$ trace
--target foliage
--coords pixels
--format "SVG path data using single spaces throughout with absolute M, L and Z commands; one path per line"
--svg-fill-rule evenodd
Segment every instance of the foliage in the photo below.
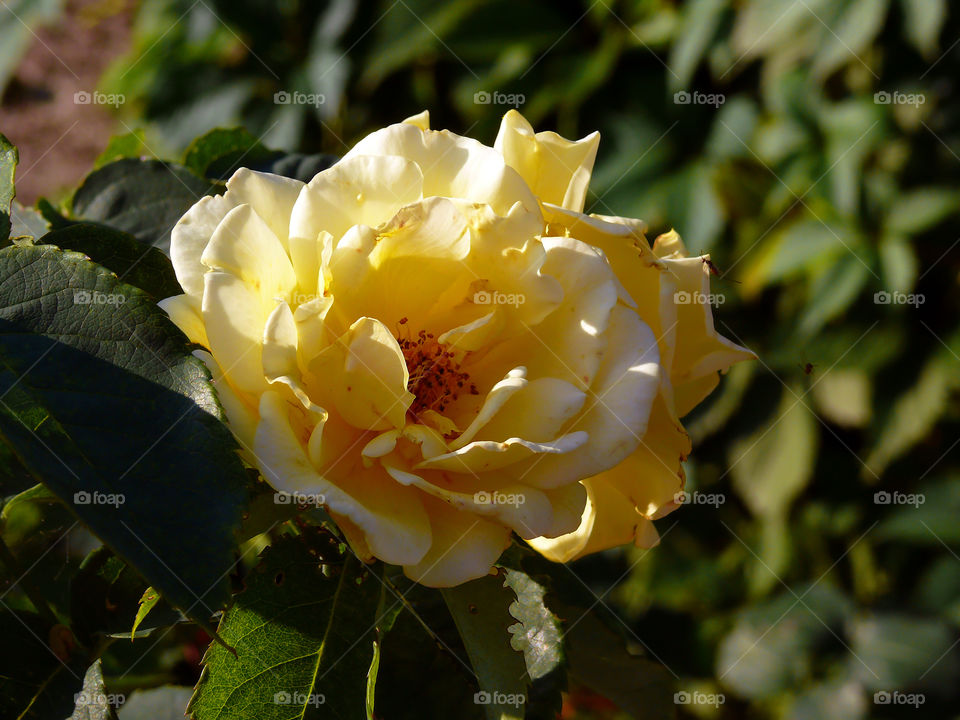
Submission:
M 686 699 L 722 694 L 722 705 L 679 704 L 681 716 L 779 719 L 897 717 L 905 708 L 874 703 L 874 693 L 923 693 L 926 716 L 953 717 L 957 703 L 955 639 L 960 625 L 960 466 L 955 445 L 960 430 L 958 288 L 960 105 L 953 92 L 960 18 L 945 0 L 645 0 L 553 3 L 456 0 L 284 2 L 156 0 L 139 10 L 132 50 L 103 78 L 103 90 L 125 94 L 124 120 L 169 157 L 186 150 L 177 172 L 195 193 L 212 192 L 238 163 L 306 177 L 366 132 L 429 107 L 434 124 L 490 140 L 510 100 L 536 125 L 577 137 L 599 127 L 603 137 L 588 204 L 597 213 L 644 217 L 655 232 L 674 224 L 693 251 L 710 251 L 718 271 L 717 328 L 759 353 L 757 367 L 736 368 L 687 424 L 696 448 L 687 466 L 691 503 L 657 523 L 664 540 L 654 551 L 613 551 L 566 568 L 505 564 L 504 576 L 483 581 L 500 620 L 518 622 L 478 645 L 460 604 L 382 573 L 375 619 L 383 625 L 362 658 L 376 679 L 362 693 L 382 717 L 482 717 L 471 696 L 482 689 L 477 654 L 512 651 L 525 662 L 534 712 L 552 713 L 565 686 L 567 711 L 589 718 L 613 714 L 584 685 L 640 718 L 673 681 Z M 193 684 L 199 661 L 172 663 L 161 654 L 206 644 L 172 613 L 158 648 L 144 659 L 107 635 L 69 655 L 75 678 L 39 654 L 25 676 L 31 631 L 45 639 L 71 612 L 42 557 L 74 522 L 48 495 L 34 493 L 7 502 L 1 532 L 21 568 L 39 565 L 4 600 L 0 622 L 23 641 L 24 661 L 3 659 L 0 709 L 20 713 L 40 685 L 47 689 L 33 709 L 78 691 L 90 661 L 100 656 L 107 685 L 126 688 L 131 665 L 156 685 Z M 117 285 L 96 262 L 120 275 L 132 297 L 155 296 L 168 286 L 160 253 L 154 274 L 127 274 L 132 243 L 161 243 L 176 209 L 148 228 L 139 209 L 96 198 L 113 175 L 102 175 L 67 208 L 43 208 L 56 237 L 36 241 L 86 253 L 94 262 L 51 250 L 11 247 L 0 252 L 76 268 L 78 280 Z M 280 525 L 238 547 L 233 582 L 247 585 L 221 621 L 223 639 L 257 593 L 250 557 L 273 541 L 259 567 L 308 539 L 282 517 Z M 28 489 L 38 460 L 1 450 L 3 495 Z M 132 160 L 147 146 L 131 138 L 113 145 L 99 172 L 122 173 L 148 165 Z M 134 549 L 109 542 L 120 557 L 175 606 L 188 610 Z M 135 386 L 142 379 L 88 358 L 73 371 L 77 386 L 92 387 L 89 372 Z M 4 237 L 15 154 L 0 145 L 0 230 Z M 206 380 L 191 378 L 151 399 L 174 413 Z M 562 654 L 537 655 L 529 629 L 566 639 Z M 65 443 L 82 441 L 39 417 L 23 419 Z M 230 659 L 229 649 L 214 645 L 204 680 Z M 35 347 L 11 346 L 28 365 L 49 346 L 39 339 Z M 337 581 L 306 567 L 302 582 L 326 588 Z M 651 659 L 624 655 L 621 632 Z M 653 679 L 658 689 L 635 697 L 639 678 Z M 168 337 L 163 350 L 183 359 L 184 348 Z M 190 203 L 177 187 L 157 200 Z M 43 389 L 17 385 L 3 401 Z M 247 130 L 218 131 L 190 145 L 194 138 L 226 124 Z M 189 554 L 212 551 L 189 535 Z M 136 612 L 140 584 L 122 613 Z M 182 477 L 203 477 L 185 461 Z M 103 419 L 121 430 L 123 414 Z M 45 597 L 46 613 L 29 598 Z

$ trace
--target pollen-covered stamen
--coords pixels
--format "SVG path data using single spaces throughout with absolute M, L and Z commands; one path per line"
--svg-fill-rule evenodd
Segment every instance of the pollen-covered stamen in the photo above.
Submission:
M 416 397 L 409 410 L 414 417 L 427 410 L 432 410 L 441 413 L 463 393 L 480 394 L 475 385 L 469 382 L 469 374 L 461 370 L 455 353 L 446 346 L 438 342 L 432 333 L 421 330 L 415 338 L 398 337 L 398 342 L 404 356 L 409 375 L 407 390 Z M 408 319 L 404 318 L 399 321 L 400 326 L 406 325 Z

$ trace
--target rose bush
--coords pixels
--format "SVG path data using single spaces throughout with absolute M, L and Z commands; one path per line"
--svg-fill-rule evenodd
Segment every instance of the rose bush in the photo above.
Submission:
M 162 307 L 191 340 L 201 345 L 228 419 L 247 459 L 277 491 L 319 495 L 358 555 L 400 565 L 412 579 L 431 586 L 451 586 L 486 574 L 515 532 L 548 557 L 561 562 L 630 541 L 649 546 L 658 540 L 652 521 L 675 508 L 690 442 L 679 420 L 718 384 L 718 372 L 753 354 L 716 334 L 708 303 L 710 269 L 700 257 L 689 257 L 676 233 L 663 234 L 650 248 L 641 221 L 582 214 L 599 135 L 571 142 L 553 133 L 535 133 L 519 112 L 508 112 L 493 148 L 446 131 L 429 130 L 427 113 L 375 132 L 308 183 L 242 169 L 232 176 L 223 195 L 204 198 L 191 208 L 172 231 L 171 256 L 184 294 L 163 300 Z

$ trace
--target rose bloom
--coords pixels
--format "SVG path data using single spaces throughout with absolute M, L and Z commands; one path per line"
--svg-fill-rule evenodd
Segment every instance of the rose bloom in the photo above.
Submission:
M 600 135 L 569 141 L 552 132 L 535 133 L 519 112 L 509 111 L 493 148 L 449 132 L 429 130 L 427 113 L 373 133 L 308 183 L 240 168 L 228 182 L 225 195 L 201 198 L 172 229 L 171 257 L 184 293 L 160 304 L 188 337 L 200 345 L 230 425 L 247 459 L 277 491 L 319 495 L 359 557 L 402 565 L 408 577 L 430 586 L 451 586 L 487 574 L 515 532 L 548 558 L 561 562 L 629 542 L 651 547 L 659 539 L 652 521 L 675 509 L 691 444 L 679 420 L 718 385 L 718 373 L 753 354 L 716 334 L 708 303 L 710 269 L 700 257 L 690 257 L 673 231 L 648 244 L 642 221 L 582 213 Z

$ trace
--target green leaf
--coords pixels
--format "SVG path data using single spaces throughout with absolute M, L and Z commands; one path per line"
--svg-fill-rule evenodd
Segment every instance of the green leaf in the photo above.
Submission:
M 132 641 L 137 635 L 138 629 L 146 617 L 151 611 L 161 600 L 160 594 L 153 587 L 147 587 L 144 591 L 139 601 L 137 610 L 130 632 L 130 637 Z
M 571 681 L 585 686 L 604 696 L 638 720 L 667 720 L 675 717 L 675 706 L 673 702 L 674 678 L 669 670 L 659 663 L 629 651 L 622 631 L 624 624 L 596 598 L 568 568 L 545 560 L 526 548 L 516 546 L 502 556 L 501 561 L 513 570 L 519 570 L 549 586 L 544 596 L 550 612 L 563 623 L 563 649 L 567 663 L 567 676 Z M 547 619 L 548 626 L 554 621 Z
M 145 133 L 141 130 L 135 130 L 128 133 L 111 137 L 107 146 L 94 162 L 94 169 L 98 169 L 114 161 L 124 158 L 136 158 L 149 153 L 145 143 Z
M 955 190 L 942 187 L 924 187 L 903 194 L 895 199 L 888 212 L 884 223 L 885 233 L 893 235 L 911 235 L 920 233 L 933 227 L 960 209 L 960 194 Z
M 106 635 L 114 637 L 132 637 L 128 629 L 139 617 L 139 602 L 150 590 L 139 576 L 125 563 L 106 547 L 101 547 L 89 554 L 71 583 L 71 610 L 72 626 L 78 636 L 85 644 L 94 645 L 97 635 Z M 162 608 L 152 616 L 149 630 L 171 626 L 183 620 L 181 614 L 164 603 Z M 159 602 L 159 595 L 154 591 L 156 599 L 151 607 Z M 150 634 L 145 629 L 140 636 Z
M 670 93 L 688 87 L 697 66 L 713 40 L 723 14 L 728 5 L 728 0 L 695 0 L 685 5 L 683 17 L 675 41 L 671 47 L 668 63 L 670 73 L 669 80 Z
M 260 562 L 247 579 L 247 586 L 221 620 L 219 631 L 225 642 L 235 647 L 236 657 L 220 645 L 211 645 L 204 658 L 204 671 L 188 710 L 192 719 L 205 720 L 236 718 L 246 720 L 252 715 L 263 720 L 330 717 L 349 719 L 363 717 L 366 704 L 366 676 L 371 664 L 376 615 L 381 585 L 373 573 L 351 554 L 341 555 L 334 537 L 309 529 L 304 536 L 285 536 L 264 551 Z
M 21 593 L 28 594 L 31 606 L 42 603 L 65 616 L 69 611 L 69 586 L 63 580 L 71 575 L 79 564 L 78 560 L 55 552 L 59 548 L 69 547 L 71 530 L 78 525 L 76 519 L 64 504 L 43 485 L 36 485 L 8 499 L 0 513 L 0 538 L 13 557 L 15 568 L 7 568 L 0 558 L 0 598 L 11 605 Z
M 567 624 L 565 645 L 569 662 L 568 677 L 592 689 L 609 699 L 637 720 L 671 720 L 676 716 L 672 696 L 675 679 L 664 666 L 647 658 L 630 653 L 621 634 L 613 630 L 592 611 L 579 608 L 576 613 L 567 614 L 564 619 Z
M 886 236 L 880 241 L 879 256 L 885 288 L 890 292 L 896 292 L 908 294 L 913 290 L 917 277 L 918 269 L 918 262 L 916 254 L 913 248 L 905 238 L 900 236 Z
M 120 282 L 107 270 L 74 253 L 48 246 L 7 248 L 0 253 L 0 436 L 14 449 L 26 468 L 68 505 L 77 516 L 171 602 L 203 625 L 227 601 L 227 575 L 233 564 L 234 533 L 239 526 L 247 479 L 230 433 L 220 421 L 221 414 L 204 364 L 191 354 L 191 345 L 144 292 Z
M 516 623 L 509 610 L 515 596 L 506 585 L 502 574 L 485 577 L 440 591 L 455 622 L 479 682 L 481 691 L 476 700 L 483 705 L 488 720 L 523 718 L 526 699 L 527 671 L 522 653 L 512 645 L 510 628 Z
M 790 688 L 798 687 L 809 673 L 813 648 L 839 630 L 852 613 L 852 603 L 836 590 L 824 584 L 795 588 L 766 603 L 754 606 L 740 613 L 733 627 L 720 643 L 716 656 L 716 677 L 738 696 L 753 699 L 770 698 Z
M 182 293 L 170 259 L 155 247 L 146 245 L 131 235 L 105 226 L 86 223 L 76 223 L 67 227 L 49 232 L 40 239 L 39 243 L 50 245 L 82 253 L 92 260 L 117 274 L 118 279 L 145 291 L 158 300 Z
M 891 613 L 858 618 L 851 623 L 849 634 L 852 653 L 849 664 L 855 677 L 872 690 L 886 690 L 930 687 L 945 682 L 952 686 L 960 666 L 954 646 L 954 631 L 945 622 Z
M 83 684 L 75 702 L 75 708 L 69 720 L 118 720 L 113 706 L 117 704 L 114 695 L 108 695 L 104 681 L 102 671 L 101 661 L 99 659 L 88 668 L 84 677 Z
M 927 59 L 932 59 L 939 44 L 939 37 L 948 12 L 947 0 L 901 0 L 904 16 L 904 31 L 907 38 Z
M 890 505 L 891 513 L 876 527 L 875 534 L 878 539 L 893 540 L 914 545 L 926 545 L 941 549 L 943 544 L 960 545 L 960 525 L 956 520 L 960 511 L 960 480 L 953 477 L 932 483 L 917 490 L 899 490 L 901 501 L 893 505 L 894 496 L 891 491 L 877 490 L 872 499 L 876 505 Z
M 220 190 L 218 186 L 197 176 L 184 167 L 155 160 L 143 160 L 126 158 L 111 163 L 91 173 L 73 196 L 72 213 L 76 218 L 101 223 L 132 235 L 142 242 L 169 253 L 170 231 L 183 214 L 204 195 L 214 194 Z
M 841 682 L 832 682 L 818 683 L 801 692 L 796 698 L 786 716 L 786 720 L 861 720 L 867 716 L 867 700 L 864 690 L 860 684 L 852 680 Z
M 240 165 L 250 167 L 254 164 L 263 163 L 275 158 L 278 154 L 262 145 L 259 140 L 243 128 L 223 129 L 219 128 L 210 131 L 192 142 L 184 154 L 184 166 L 200 176 L 227 180 Z
M 949 348 L 942 348 L 926 361 L 918 375 L 915 384 L 899 396 L 885 415 L 875 443 L 864 461 L 864 475 L 879 476 L 890 463 L 900 457 L 925 437 L 947 409 L 950 394 L 960 386 L 960 377 L 956 370 L 956 360 Z M 947 345 L 957 346 L 956 338 Z
M 729 452 L 729 461 L 734 487 L 751 512 L 758 517 L 782 517 L 798 494 L 805 488 L 811 477 L 818 443 L 817 422 L 798 387 L 790 391 L 784 390 L 777 411 L 753 433 L 736 441 Z
M 818 79 L 823 79 L 844 65 L 855 64 L 861 67 L 869 66 L 862 58 L 882 28 L 886 18 L 889 0 L 846 0 L 846 2 L 837 2 L 838 6 L 846 5 L 835 20 L 830 18 L 823 22 L 822 39 L 813 59 L 812 72 Z
M 18 161 L 18 153 L 16 148 L 8 141 L 6 137 L 0 134 L 0 247 L 6 245 L 10 236 L 11 224 L 10 213 L 12 201 L 15 196 L 15 172 Z
M 814 278 L 811 283 L 809 292 L 810 300 L 800 315 L 797 330 L 798 335 L 802 337 L 810 337 L 820 330 L 825 324 L 845 311 L 856 299 L 871 276 L 871 271 L 862 258 L 851 252 L 841 257 L 837 262 Z
M 393 568 L 387 566 L 385 580 L 395 588 L 388 598 L 388 607 L 395 601 L 401 609 L 379 641 L 381 655 L 376 682 L 375 709 L 376 716 L 393 720 L 420 720 L 432 717 L 450 717 L 477 720 L 484 719 L 484 706 L 476 704 L 477 681 L 451 615 L 447 610 L 440 591 L 412 583 L 401 575 L 391 578 L 389 574 Z M 377 610 L 382 624 L 392 618 Z M 411 697 L 417 697 L 417 703 L 410 703 Z M 394 594 L 403 598 L 402 603 Z

